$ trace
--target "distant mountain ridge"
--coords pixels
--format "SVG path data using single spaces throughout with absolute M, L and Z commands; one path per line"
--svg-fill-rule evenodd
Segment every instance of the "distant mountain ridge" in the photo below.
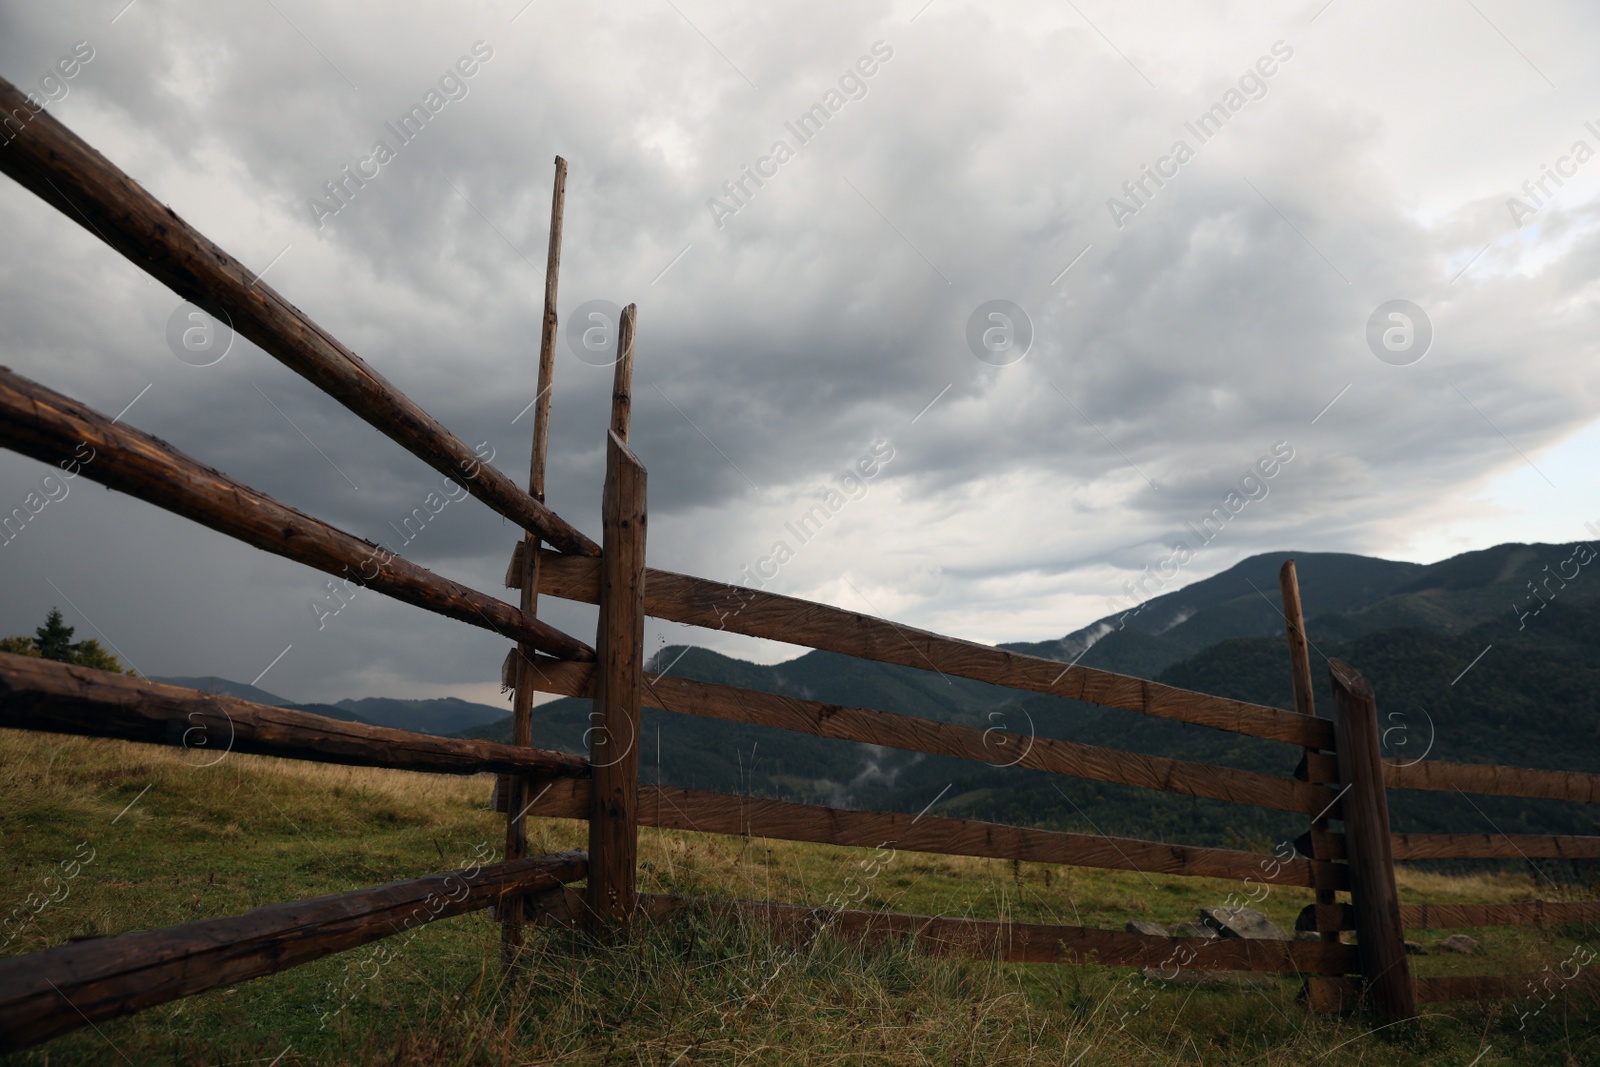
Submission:
M 170 676 L 153 680 L 201 690 L 220 693 L 263 704 L 310 712 L 337 719 L 445 736 L 492 724 L 501 719 L 510 719 L 507 709 L 460 700 L 456 698 L 410 699 L 375 697 L 341 700 L 335 704 L 297 703 L 251 685 L 213 676 L 189 677 Z

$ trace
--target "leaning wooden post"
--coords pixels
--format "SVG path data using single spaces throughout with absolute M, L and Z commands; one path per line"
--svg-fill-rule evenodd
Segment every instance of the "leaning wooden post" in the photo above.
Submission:
M 557 155 L 548 246 L 536 397 L 534 404 L 529 490 L 534 499 L 544 504 L 557 317 L 556 310 L 567 163 Z M 535 691 L 531 674 L 523 667 L 531 665 L 534 649 L 525 643 L 512 651 L 517 669 L 507 673 L 514 680 L 512 745 L 526 747 L 532 746 L 531 716 Z M 527 851 L 526 825 L 527 779 L 507 776 L 500 780 L 507 816 L 505 855 L 507 861 L 525 858 Z M 508 569 L 508 582 L 519 581 L 521 610 L 529 619 L 537 616 L 539 538 L 527 531 Z M 521 947 L 525 897 L 503 900 L 500 909 L 503 957 L 509 965 Z
M 1393 863 L 1391 831 L 1381 758 L 1375 696 L 1370 684 L 1352 667 L 1336 658 L 1329 661 L 1339 773 L 1343 787 L 1342 804 L 1359 959 L 1368 997 L 1385 1021 L 1392 1022 L 1416 1017 L 1415 995 L 1405 949 Z
M 1279 576 L 1296 711 L 1315 718 L 1314 692 L 1303 612 L 1294 559 L 1290 558 L 1281 567 Z M 1336 913 L 1337 895 L 1331 887 L 1319 884 L 1314 891 L 1316 928 L 1322 943 L 1339 943 L 1339 931 L 1325 918 Z M 1340 1007 L 1341 1000 L 1336 982 L 1320 976 L 1307 976 L 1305 984 L 1306 999 L 1315 1010 L 1330 1011 Z M 1329 821 L 1325 814 L 1315 814 L 1310 821 L 1307 853 L 1315 860 L 1328 860 L 1324 834 L 1328 831 Z M 1316 779 L 1310 770 L 1320 762 L 1318 750 L 1308 748 L 1303 751 L 1308 778 Z
M 1306 638 L 1306 616 L 1299 597 L 1299 576 L 1294 571 L 1294 560 L 1285 560 L 1278 574 L 1278 587 L 1283 593 L 1283 622 L 1290 647 L 1290 672 L 1294 679 L 1294 709 L 1302 715 L 1318 715 L 1310 677 L 1310 645 Z M 1321 835 L 1328 832 L 1328 816 L 1312 816 L 1310 823 L 1310 857 L 1314 859 L 1328 859 Z M 1326 929 L 1321 917 L 1327 912 L 1318 911 L 1317 933 L 1322 935 L 1323 942 L 1339 942 L 1339 929 Z M 1317 886 L 1317 904 L 1338 905 L 1338 898 L 1332 889 Z M 1315 776 L 1309 770 L 1319 761 L 1317 749 L 1305 749 L 1307 776 L 1315 782 Z
M 646 471 L 627 444 L 636 307 L 630 304 L 623 312 L 619 332 L 611 429 L 608 433 L 607 470 L 602 511 L 603 531 L 593 715 L 594 724 L 590 732 L 590 762 L 593 769 L 589 829 L 590 863 L 586 894 L 590 930 L 627 933 L 636 902 L 635 879 L 637 860 L 639 724 L 643 682 L 644 595 L 646 551 Z

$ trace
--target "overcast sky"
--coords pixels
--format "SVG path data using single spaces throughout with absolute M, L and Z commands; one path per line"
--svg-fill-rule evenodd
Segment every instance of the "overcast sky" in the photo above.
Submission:
M 554 155 L 570 161 L 560 315 L 596 299 L 640 306 L 632 444 L 650 471 L 652 565 L 728 580 L 760 567 L 770 588 L 985 641 L 1057 638 L 1105 614 L 1127 579 L 1186 541 L 1197 550 L 1169 589 L 1266 550 L 1342 550 L 1423 562 L 1510 540 L 1573 541 L 1600 518 L 1596 281 L 1600 260 L 1600 15 L 1580 3 L 1332 1 L 1279 5 L 872 3 L 365 3 L 0 2 L 0 77 L 54 98 L 52 113 L 326 328 L 520 483 L 526 479 L 549 205 Z M 147 674 L 222 674 L 304 701 L 371 695 L 496 698 L 501 639 L 368 593 L 317 628 L 322 576 L 80 479 L 0 550 L 0 633 L 30 632 L 52 605 Z M 0 363 L 114 416 L 160 437 L 252 486 L 361 536 L 386 541 L 441 477 L 244 340 L 209 367 L 179 360 L 167 336 L 179 300 L 55 209 L 0 177 Z M 556 368 L 549 504 L 596 538 L 611 369 L 563 337 Z M 470 499 L 447 507 L 402 551 L 414 561 L 496 595 L 516 529 Z M 1187 530 L 1281 441 L 1293 449 L 1208 546 Z M 797 650 L 669 625 L 651 625 L 649 643 L 693 641 L 767 661 Z M 806 544 L 787 529 L 876 447 L 876 476 L 849 488 Z M 48 467 L 0 453 L 0 512 L 21 505 Z M 592 641 L 591 610 L 547 601 L 543 616 Z M 346 167 L 372 176 L 338 203 L 324 189 Z M 407 143 L 391 130 L 416 104 L 429 120 Z M 991 321 L 980 306 L 1002 299 L 1027 316 Z M 1389 301 L 1411 301 L 1427 318 L 1387 319 Z

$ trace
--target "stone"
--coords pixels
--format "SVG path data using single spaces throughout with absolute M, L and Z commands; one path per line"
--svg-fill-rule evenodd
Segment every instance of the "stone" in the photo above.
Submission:
M 1170 936 L 1165 928 L 1158 924 L 1144 920 L 1132 919 L 1125 924 L 1125 932 L 1156 936 L 1164 938 Z
M 1407 955 L 1426 955 L 1428 954 L 1424 946 L 1417 942 L 1410 940 L 1405 940 L 1403 943 L 1405 951 Z
M 1255 909 L 1239 906 L 1205 906 L 1200 909 L 1201 922 L 1215 929 L 1221 936 L 1242 939 L 1291 941 L 1291 936 L 1273 923 L 1261 912 Z
M 1177 924 L 1171 928 L 1171 936 L 1178 938 L 1198 938 L 1206 940 L 1215 939 L 1219 936 L 1216 930 L 1200 924 L 1186 922 Z
M 1444 951 L 1468 955 L 1476 954 L 1480 948 L 1480 942 L 1466 935 L 1457 933 L 1445 938 L 1438 942 L 1436 947 Z
M 1316 942 L 1320 943 L 1321 939 L 1320 935 L 1317 931 L 1303 930 L 1296 930 L 1294 934 L 1294 940 L 1305 942 Z

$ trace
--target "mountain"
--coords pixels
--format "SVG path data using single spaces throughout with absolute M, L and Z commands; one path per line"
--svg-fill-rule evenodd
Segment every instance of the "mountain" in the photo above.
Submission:
M 340 700 L 336 706 L 343 717 L 383 726 L 445 736 L 504 720 L 509 725 L 509 713 L 506 708 L 479 704 L 454 698 L 408 699 L 371 697 Z M 315 705 L 297 705 L 302 710 L 319 710 Z
M 479 704 L 452 698 L 425 699 L 369 698 L 340 700 L 337 704 L 296 703 L 251 685 L 213 676 L 194 677 L 172 676 L 153 680 L 205 691 L 220 693 L 267 705 L 308 712 L 336 719 L 446 736 L 487 725 L 503 719 L 509 724 L 509 712 L 504 708 Z
M 1145 584 L 1155 595 L 1134 604 L 1142 594 L 1134 588 L 1123 609 L 1055 641 L 1001 646 L 1069 662 L 1081 654 L 1084 665 L 1148 677 L 1223 640 L 1235 637 L 1282 636 L 1283 624 L 1277 574 L 1284 560 L 1294 557 L 1311 637 L 1347 640 L 1378 630 L 1408 626 L 1459 633 L 1510 611 L 1513 604 L 1538 608 L 1528 584 L 1550 582 L 1544 599 L 1592 600 L 1600 597 L 1600 582 L 1587 581 L 1571 547 L 1543 544 L 1506 544 L 1426 565 L 1337 553 L 1271 553 L 1250 557 L 1224 572 L 1163 595 L 1155 580 Z
M 215 693 L 219 693 L 270 706 L 285 707 L 292 706 L 293 702 L 249 684 L 237 682 L 214 676 L 193 677 L 189 676 L 154 677 L 154 681 Z

